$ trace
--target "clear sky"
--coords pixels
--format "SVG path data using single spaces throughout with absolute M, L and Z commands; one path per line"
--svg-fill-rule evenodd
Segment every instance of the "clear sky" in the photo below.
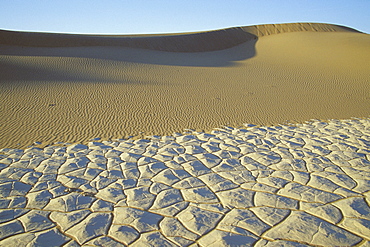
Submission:
M 60 32 L 65 33 L 113 34 L 166 33 L 213 30 L 227 27 L 294 22 L 320 22 L 345 25 L 370 34 L 370 0 L 181 0 L 56 0 L 0 0 L 0 29 L 26 31 Z

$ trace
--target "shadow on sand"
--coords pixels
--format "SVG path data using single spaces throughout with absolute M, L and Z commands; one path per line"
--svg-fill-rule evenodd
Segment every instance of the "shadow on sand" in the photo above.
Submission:
M 109 60 L 125 62 L 177 66 L 212 67 L 221 67 L 234 66 L 236 61 L 244 60 L 252 57 L 256 55 L 255 46 L 257 40 L 257 36 L 244 31 L 240 28 L 232 28 L 228 29 L 207 32 L 190 34 L 146 36 L 99 36 L 79 35 L 19 32 L 7 31 L 0 30 L 0 55 L 18 56 L 51 57 L 85 58 Z
M 149 64 L 154 65 L 200 67 L 227 67 L 238 66 L 237 62 L 251 58 L 256 55 L 255 45 L 257 41 L 257 36 L 244 31 L 240 27 L 222 30 L 190 34 L 146 36 L 100 36 L 36 33 L 6 31 L 0 30 L 0 82 L 43 81 L 81 81 L 92 82 L 115 81 L 101 75 L 97 67 L 124 71 L 129 65 L 119 63 Z M 78 73 L 75 69 L 76 63 L 83 68 Z M 57 58 L 52 65 L 50 58 Z M 89 59 L 89 61 L 72 60 L 76 59 Z

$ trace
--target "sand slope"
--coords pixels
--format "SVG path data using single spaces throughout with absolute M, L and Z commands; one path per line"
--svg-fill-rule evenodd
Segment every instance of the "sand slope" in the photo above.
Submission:
M 46 34 L 0 31 L 0 147 L 24 147 L 35 141 L 42 141 L 45 145 L 56 141 L 83 142 L 95 137 L 110 138 L 120 138 L 134 135 L 138 137 L 153 134 L 170 134 L 188 128 L 207 131 L 223 125 L 239 126 L 246 122 L 266 125 L 294 121 L 300 122 L 314 118 L 322 119 L 360 117 L 368 117 L 370 112 L 370 72 L 367 65 L 370 60 L 370 36 L 345 27 L 325 24 L 280 24 L 235 28 L 199 33 L 164 35 L 130 36 L 101 36 Z
M 64 47 L 87 46 L 117 46 L 135 48 L 177 52 L 201 52 L 226 49 L 253 39 L 264 36 L 281 33 L 306 31 L 325 32 L 359 32 L 356 30 L 343 26 L 318 23 L 294 23 L 292 24 L 272 24 L 230 28 L 205 32 L 182 33 L 178 34 L 136 35 L 83 35 L 67 34 L 45 33 L 20 32 L 12 31 L 0 30 L 0 36 L 1 44 L 10 45 L 38 47 Z

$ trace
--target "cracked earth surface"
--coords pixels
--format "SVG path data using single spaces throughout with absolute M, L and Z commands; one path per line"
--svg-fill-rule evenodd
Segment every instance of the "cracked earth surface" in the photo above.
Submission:
M 214 130 L 211 134 L 192 132 L 170 136 L 154 136 L 149 140 L 124 140 L 91 142 L 87 145 L 78 144 L 40 148 L 32 147 L 24 150 L 12 149 L 0 149 L 0 246 L 251 246 L 370 246 L 370 119 L 353 119 L 349 120 L 333 120 L 329 122 L 313 121 L 304 124 L 263 127 L 246 125 L 245 129 L 226 128 Z

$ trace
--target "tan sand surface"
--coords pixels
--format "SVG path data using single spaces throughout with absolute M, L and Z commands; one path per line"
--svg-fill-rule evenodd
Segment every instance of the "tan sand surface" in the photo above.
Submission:
M 0 147 L 22 148 L 38 141 L 46 145 L 56 141 L 69 142 L 85 142 L 92 138 L 100 137 L 104 139 L 134 136 L 141 137 L 154 134 L 165 135 L 182 131 L 186 128 L 205 131 L 225 125 L 238 127 L 245 123 L 268 125 L 288 122 L 301 122 L 311 119 L 341 119 L 353 117 L 368 117 L 370 113 L 370 71 L 368 66 L 370 59 L 370 36 L 344 27 L 321 24 L 288 24 L 284 25 L 267 25 L 228 29 L 211 32 L 157 36 L 102 36 L 43 34 L 0 31 Z

